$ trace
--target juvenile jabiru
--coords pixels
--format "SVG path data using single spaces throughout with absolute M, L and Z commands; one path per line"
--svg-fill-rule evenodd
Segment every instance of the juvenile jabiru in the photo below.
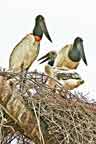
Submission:
M 84 79 L 83 81 L 79 74 L 74 71 L 67 70 L 65 69 L 66 70 L 61 70 L 57 67 L 53 67 L 54 65 L 55 60 L 57 56 L 57 55 L 56 51 L 51 51 L 49 52 L 45 55 L 37 60 L 42 62 L 39 63 L 41 64 L 47 61 L 49 62 L 45 65 L 45 73 L 49 76 L 55 79 L 61 83 L 64 87 L 64 89 L 69 90 L 73 90 L 73 89 L 78 87 L 82 84 L 84 83 Z M 47 82 L 48 85 L 52 88 L 54 88 L 56 84 L 56 83 L 53 79 L 49 79 Z

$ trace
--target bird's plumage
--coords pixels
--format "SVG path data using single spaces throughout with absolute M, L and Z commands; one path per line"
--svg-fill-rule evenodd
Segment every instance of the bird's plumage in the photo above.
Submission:
M 9 63 L 9 69 L 11 69 L 15 72 L 19 72 L 21 71 L 21 67 L 23 64 L 24 70 L 29 68 L 31 64 L 35 61 L 38 55 L 39 51 L 40 43 L 35 41 L 35 38 L 33 34 L 31 33 L 29 34 L 20 41 L 13 50 L 10 56 Z
M 40 64 L 44 63 L 45 62 L 48 61 L 48 63 L 45 65 L 45 71 L 49 76 L 52 76 L 52 73 L 53 73 L 52 70 L 53 67 L 52 67 L 54 65 L 54 62 L 57 56 L 57 54 L 56 51 L 51 51 L 46 54 L 45 55 L 38 59 L 38 61 L 41 61 Z M 41 60 L 42 60 L 42 61 Z
M 64 69 L 69 68 L 69 69 L 73 69 L 77 68 L 78 64 L 79 66 L 79 61 L 77 62 L 71 60 L 68 55 L 69 54 L 69 50 L 72 49 L 72 44 L 68 45 L 67 45 L 61 49 L 60 50 L 58 53 L 54 63 L 54 66 L 59 67 Z
M 58 53 L 54 63 L 54 66 L 64 68 L 72 69 L 76 69 L 78 66 L 80 62 L 81 58 L 82 58 L 85 64 L 87 65 L 87 62 L 83 46 L 83 40 L 81 38 L 77 37 L 74 41 L 74 42 L 75 43 L 71 44 L 65 46 L 61 49 L 60 50 Z
M 23 68 L 23 70 L 28 70 L 31 65 L 36 59 L 39 53 L 40 46 L 40 42 L 42 38 L 43 34 L 44 33 L 47 38 L 50 42 L 52 42 L 51 38 L 47 29 L 45 21 L 43 16 L 42 15 L 38 15 L 35 20 L 35 25 L 33 31 L 33 33 L 31 33 L 25 36 L 14 48 L 10 56 L 9 61 L 9 70 L 10 70 L 17 73 L 17 72 L 21 72 Z
M 74 42 L 75 43 L 66 45 L 57 52 L 59 53 L 53 52 L 52 54 L 52 51 L 51 51 L 39 59 L 40 60 L 44 60 L 40 63 L 43 63 L 47 61 L 48 61 L 49 65 L 50 64 L 52 63 L 53 66 L 56 67 L 60 68 L 61 69 L 67 69 L 65 70 L 72 69 L 76 69 L 78 66 L 80 62 L 81 58 L 82 58 L 85 64 L 87 65 L 87 62 L 83 46 L 83 40 L 79 37 L 77 37 L 74 41 Z
M 40 58 L 39 57 L 39 61 L 42 60 L 40 63 L 41 64 L 47 61 L 49 62 L 45 65 L 45 73 L 49 76 L 54 78 L 60 82 L 64 87 L 64 89 L 69 90 L 73 90 L 73 89 L 78 87 L 79 86 L 84 83 L 84 79 L 83 81 L 79 74 L 73 71 L 67 70 L 66 69 L 62 70 L 61 71 L 60 67 L 58 67 L 54 66 L 54 63 L 56 59 L 58 56 L 56 52 L 54 51 L 50 51 L 50 52 L 46 54 Z M 54 88 L 56 84 L 56 83 L 53 79 L 51 80 L 50 78 L 47 82 L 48 85 L 52 88 Z M 58 65 L 62 67 L 62 61 L 58 61 L 61 62 L 60 64 Z

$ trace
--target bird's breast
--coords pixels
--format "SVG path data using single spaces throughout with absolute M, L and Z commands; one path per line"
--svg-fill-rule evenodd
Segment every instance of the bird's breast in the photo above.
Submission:
M 53 75 L 53 67 L 47 64 L 46 66 L 45 64 L 45 73 L 48 75 L 52 77 Z
M 39 52 L 39 47 L 40 43 L 36 42 L 34 36 L 31 34 L 29 34 L 23 38 L 16 46 L 13 50 L 10 57 L 9 64 L 9 68 L 15 69 L 13 70 L 16 71 L 20 71 L 20 68 L 23 63 L 24 70 L 25 69 L 27 69 L 34 61 L 37 57 Z
M 72 45 L 66 45 L 65 47 L 60 50 L 55 61 L 55 64 L 54 65 L 58 67 L 63 67 L 61 68 L 66 67 L 70 69 L 74 69 L 78 66 L 79 62 L 72 61 L 69 57 L 68 55 L 70 50 L 72 47 Z

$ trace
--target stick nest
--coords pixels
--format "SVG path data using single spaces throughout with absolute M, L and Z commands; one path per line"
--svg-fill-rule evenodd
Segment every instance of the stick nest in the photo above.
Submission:
M 24 101 L 24 104 L 28 110 L 32 112 L 36 120 L 37 126 L 38 128 L 39 138 L 35 137 L 31 139 L 26 136 L 24 136 L 24 132 L 22 131 L 22 127 L 15 123 L 16 122 L 9 117 L 11 116 L 7 114 L 2 107 L 2 103 L 0 109 L 0 130 L 2 142 L 2 144 L 8 143 L 9 144 L 15 138 L 17 138 L 18 142 L 21 141 L 25 143 L 23 144 L 28 144 L 32 143 L 37 144 L 53 144 L 51 143 L 58 144 L 96 144 L 96 106 L 95 101 L 93 102 L 89 102 L 89 100 L 81 94 L 77 94 L 73 95 L 71 92 L 67 91 L 64 90 L 63 86 L 54 80 L 57 84 L 55 88 L 53 89 L 49 87 L 45 82 L 49 79 L 53 79 L 43 74 L 36 72 L 32 72 L 17 74 L 9 73 L 2 71 L 0 73 L 1 76 L 6 77 L 9 81 L 10 79 L 15 82 L 14 83 L 14 90 L 20 93 Z M 12 130 L 9 130 L 9 126 L 10 128 Z M 36 140 L 39 139 L 39 141 Z

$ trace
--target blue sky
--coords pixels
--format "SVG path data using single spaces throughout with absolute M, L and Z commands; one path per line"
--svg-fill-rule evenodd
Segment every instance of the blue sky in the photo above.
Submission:
M 85 81 L 85 84 L 80 87 L 78 91 L 84 91 L 85 95 L 88 91 L 90 98 L 92 98 L 96 99 L 96 90 L 95 86 L 96 76 L 96 44 L 96 16 L 95 0 L 88 0 L 90 1 L 84 0 L 76 0 L 68 1 L 70 0 L 64 1 L 66 0 L 57 1 L 47 0 L 49 1 L 43 0 L 39 1 L 25 0 L 12 0 L 8 1 L 4 0 L 0 3 L 0 39 L 1 37 L 0 46 L 1 51 L 0 54 L 0 66 L 8 68 L 8 63 L 10 54 L 15 45 L 27 34 L 31 32 L 34 26 L 34 20 L 36 15 L 41 14 L 45 17 L 48 29 L 52 38 L 53 42 L 52 45 L 44 36 L 41 43 L 41 47 L 40 52 L 38 58 L 45 53 L 51 50 L 55 50 L 57 51 L 65 45 L 73 42 L 74 38 L 78 36 L 82 37 L 84 41 L 84 46 L 88 63 L 88 67 L 86 67 L 82 61 L 80 65 L 77 70 Z M 37 68 L 38 66 L 38 70 L 43 71 L 44 65 L 41 66 L 35 61 L 31 68 L 31 70 Z

